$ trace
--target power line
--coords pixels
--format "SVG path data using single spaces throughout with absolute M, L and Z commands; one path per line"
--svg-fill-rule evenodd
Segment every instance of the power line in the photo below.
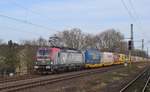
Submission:
M 132 1 L 133 0 L 128 0 L 132 10 L 133 10 L 135 16 L 137 20 L 136 22 L 138 27 L 142 30 L 143 28 L 142 27 L 142 23 L 140 19 L 140 17 L 136 10 Z M 143 32 L 143 34 L 144 34 L 144 33 Z
M 0 26 L 1 28 L 3 28 L 1 27 L 6 28 L 13 31 L 17 32 L 24 33 L 23 31 L 26 31 L 21 29 L 20 31 L 16 31 L 20 29 L 18 29 L 13 27 L 7 26 Z M 27 33 L 28 35 L 33 36 L 31 35 L 38 36 L 36 35 L 42 36 L 40 34 L 30 31 L 31 32 Z
M 133 0 L 128 0 L 132 10 L 134 12 L 134 16 L 132 13 L 125 3 L 125 1 L 123 0 L 121 0 L 123 5 L 127 11 L 129 15 L 133 20 L 134 21 L 136 22 L 137 26 L 141 29 L 142 29 L 141 25 L 140 27 L 141 23 L 139 16 L 136 11 L 136 9 L 135 9 L 133 4 L 132 1 Z
M 142 39 L 142 51 L 144 51 L 144 39 Z
M 132 11 L 129 9 L 124 0 L 121 0 L 122 3 L 124 7 L 133 21 L 136 23 L 137 27 L 141 30 L 143 30 L 142 25 L 142 24 L 138 15 L 135 8 L 134 7 L 134 6 L 131 0 L 129 0 L 129 1 Z M 145 35 L 144 34 L 143 31 L 141 36 Z
M 36 27 L 42 28 L 50 31 L 51 30 L 52 32 L 52 29 L 50 29 L 45 26 L 33 23 L 29 21 L 24 20 L 12 17 L 6 15 L 0 14 L 0 17 L 6 18 L 12 20 L 26 24 L 32 25 Z
M 122 3 L 124 7 L 129 15 L 132 20 L 133 18 L 133 21 L 136 21 L 135 17 L 132 15 L 132 13 L 125 3 L 124 0 L 121 0 Z
M 19 4 L 15 1 L 13 1 L 13 4 L 15 4 L 15 6 L 19 7 L 34 14 L 44 17 L 45 17 L 50 20 L 51 20 L 51 18 L 36 11 L 28 8 Z
M 133 11 L 136 16 L 136 18 L 137 18 L 139 22 L 141 22 L 139 17 L 138 13 L 137 13 L 133 3 L 132 0 L 129 0 L 129 3 Z
M 22 37 L 23 35 L 28 35 L 26 36 L 28 38 L 28 37 L 32 37 L 30 39 L 22 39 L 22 40 L 20 40 L 21 37 L 20 36 L 16 36 L 19 37 L 19 40 L 15 40 L 18 41 L 20 43 L 21 41 L 28 41 L 28 40 L 31 40 L 32 41 L 32 40 L 36 40 L 39 39 L 41 37 L 43 38 L 43 36 L 40 33 L 37 33 L 32 31 L 28 31 L 28 32 L 24 33 L 24 31 L 27 31 L 27 30 L 23 30 L 22 28 L 21 30 L 17 28 L 11 27 L 10 26 L 0 26 L 1 29 L 3 27 L 3 28 L 6 28 L 8 31 L 13 31 L 18 33 L 22 33 L 20 34 Z M 2 34 L 0 34 L 1 37 L 7 37 L 5 33 L 3 34 L 3 31 Z M 13 39 L 9 37 L 9 38 L 6 39 Z M 47 37 L 48 35 L 45 36 L 44 34 L 45 37 Z M 0 38 L 1 39 L 3 40 L 2 38 Z M 20 30 L 19 32 L 18 30 Z M 24 36 L 23 38 L 25 38 Z M 9 34 L 7 33 L 7 34 Z M 11 34 L 12 35 L 12 34 Z M 44 38 L 45 39 L 45 38 Z M 47 39 L 46 40 L 47 40 Z M 19 41 L 20 41 L 20 42 Z

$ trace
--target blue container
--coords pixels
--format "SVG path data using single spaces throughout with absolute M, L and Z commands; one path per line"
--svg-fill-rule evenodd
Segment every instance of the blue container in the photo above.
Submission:
M 101 56 L 101 54 L 99 50 L 97 49 L 91 48 L 93 49 L 87 49 L 85 52 L 85 63 L 88 64 L 100 64 Z

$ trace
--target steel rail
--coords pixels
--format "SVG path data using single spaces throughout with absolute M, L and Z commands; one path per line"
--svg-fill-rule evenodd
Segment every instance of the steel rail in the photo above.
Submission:
M 147 91 L 146 90 L 146 88 L 150 80 L 150 75 L 142 91 L 143 92 Z
M 41 80 L 36 80 L 32 81 L 34 80 L 26 81 L 25 83 L 21 83 L 17 84 L 17 83 L 13 85 L 9 85 L 1 87 L 0 88 L 0 92 L 11 92 L 20 90 L 33 87 L 39 86 L 47 84 L 54 83 L 67 80 L 70 79 L 81 77 L 88 75 L 99 73 L 107 72 L 111 71 L 115 69 L 119 69 L 118 68 L 123 66 L 114 66 L 116 67 L 111 67 L 98 69 L 94 70 L 86 71 L 85 72 L 81 71 L 82 72 L 78 73 L 73 74 L 75 73 L 68 75 L 59 77 L 47 79 Z
M 124 87 L 118 92 L 123 92 L 127 89 L 135 82 L 137 81 L 135 80 L 137 80 L 150 68 L 148 67 L 141 72 L 143 73 L 141 73 L 135 78 Z

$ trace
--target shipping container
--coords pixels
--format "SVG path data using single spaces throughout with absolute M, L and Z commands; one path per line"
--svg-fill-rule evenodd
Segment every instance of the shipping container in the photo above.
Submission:
M 113 57 L 114 55 L 114 64 L 120 64 L 119 58 L 119 54 L 118 53 L 114 53 Z
M 120 64 L 123 64 L 126 60 L 126 55 L 124 54 L 119 54 L 119 60 Z
M 107 52 L 103 52 L 101 55 L 101 62 L 104 66 L 111 65 L 114 63 L 114 57 L 113 53 Z
M 85 59 L 86 67 L 89 68 L 93 68 L 100 67 L 103 65 L 100 63 L 101 59 L 101 54 L 99 50 L 94 48 L 89 48 L 91 49 L 87 49 L 84 54 L 85 54 Z
M 131 56 L 131 62 L 138 62 L 136 56 Z

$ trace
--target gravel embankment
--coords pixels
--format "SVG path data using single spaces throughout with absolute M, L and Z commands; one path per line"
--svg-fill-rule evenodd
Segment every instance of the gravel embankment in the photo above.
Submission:
M 130 65 L 132 66 L 124 67 L 124 66 L 120 68 L 110 71 L 112 72 L 107 72 L 103 73 L 95 74 L 87 76 L 85 76 L 78 78 L 68 80 L 46 85 L 33 88 L 22 91 L 20 92 L 117 92 L 126 84 L 143 70 L 147 64 L 145 63 L 139 63 L 135 64 Z

